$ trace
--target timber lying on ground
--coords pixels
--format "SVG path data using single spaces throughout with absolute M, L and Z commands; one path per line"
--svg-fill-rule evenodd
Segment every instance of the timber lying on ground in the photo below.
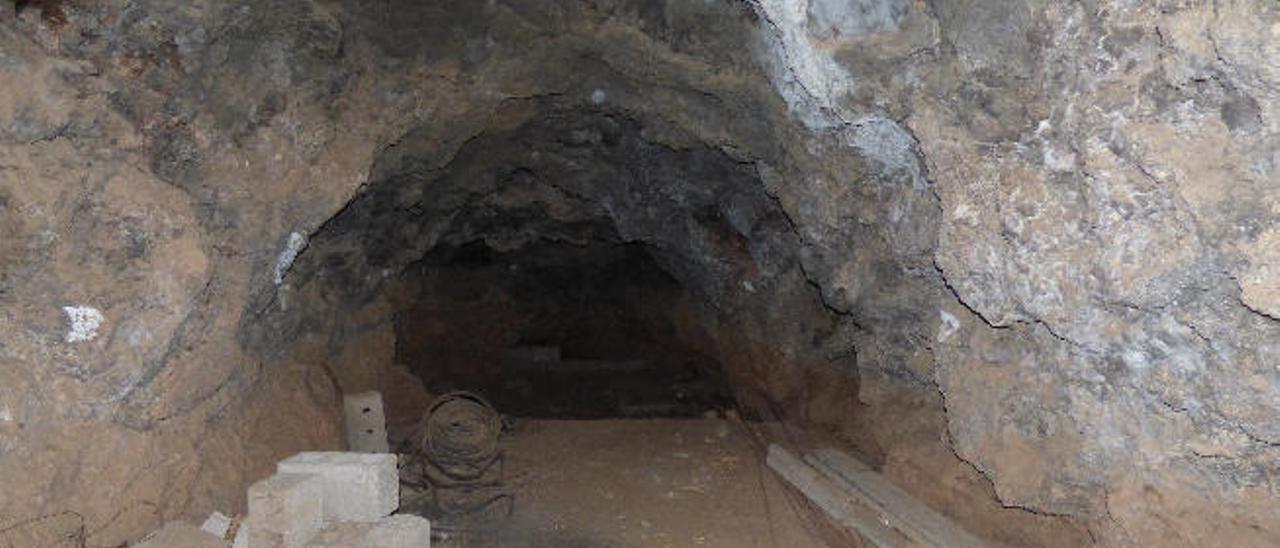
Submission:
M 770 445 L 767 458 L 769 466 L 843 527 L 850 529 L 880 548 L 917 546 L 936 547 L 986 547 L 986 543 L 961 528 L 947 518 L 915 499 L 869 467 L 846 453 L 830 448 L 820 449 L 805 455 L 803 461 L 778 445 Z

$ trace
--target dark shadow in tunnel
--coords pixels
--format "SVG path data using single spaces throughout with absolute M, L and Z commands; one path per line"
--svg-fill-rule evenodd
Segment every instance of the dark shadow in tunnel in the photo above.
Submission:
M 327 342 L 335 349 L 394 315 L 395 363 L 407 366 L 433 395 L 463 389 L 481 393 L 506 414 L 546 418 L 687 417 L 736 406 L 717 347 L 706 331 L 708 317 L 734 313 L 795 273 L 797 236 L 776 200 L 767 193 L 756 166 L 710 144 L 675 144 L 661 131 L 650 132 L 632 113 L 549 98 L 506 103 L 489 128 L 471 135 L 451 153 L 442 156 L 431 124 L 412 131 L 379 158 L 366 188 L 316 231 L 290 271 L 289 282 L 302 297 L 290 300 L 293 312 L 261 304 L 242 336 L 246 346 L 277 349 L 333 319 L 347 325 Z M 735 361 L 732 372 L 738 382 L 742 367 Z
M 483 395 L 506 414 L 537 418 L 690 417 L 732 406 L 732 398 L 718 363 L 682 342 L 671 314 L 688 298 L 678 282 L 656 265 L 643 244 L 599 244 L 585 246 L 548 242 L 500 254 L 479 241 L 457 246 L 441 246 L 402 274 L 414 293 L 413 303 L 397 316 L 397 360 L 418 374 L 433 393 L 466 389 Z

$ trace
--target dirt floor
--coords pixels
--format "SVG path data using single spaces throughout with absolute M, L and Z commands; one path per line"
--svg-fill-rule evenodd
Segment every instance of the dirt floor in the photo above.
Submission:
M 737 548 L 794 548 L 826 546 L 812 512 L 783 487 L 762 461 L 763 452 L 744 429 L 731 421 L 715 419 L 658 419 L 650 420 L 525 420 L 504 440 L 506 484 L 514 495 L 511 517 L 476 520 L 464 531 L 455 531 L 434 545 L 443 547 L 615 548 L 712 547 Z

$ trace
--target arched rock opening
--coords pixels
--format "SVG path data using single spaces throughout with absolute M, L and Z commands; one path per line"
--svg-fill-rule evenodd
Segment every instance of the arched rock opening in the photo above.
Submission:
M 1011 545 L 1271 545 L 1278 539 L 1277 272 L 1277 3 L 1266 0 L 1167 3 L 835 0 L 202 1 L 135 0 L 130 2 L 18 2 L 0 15 L 0 317 L 0 532 L 57 538 L 85 530 L 90 545 L 119 546 L 168 519 L 243 509 L 245 488 L 291 452 L 341 446 L 341 391 L 382 390 L 393 424 L 417 421 L 434 385 L 462 387 L 474 352 L 423 344 L 432 304 L 446 303 L 485 349 L 552 342 L 592 359 L 627 343 L 574 341 L 584 323 L 653 335 L 652 362 L 675 363 L 655 347 L 676 348 L 721 377 L 734 406 L 857 451 L 883 474 L 968 527 Z M 628 298 L 622 319 L 571 299 Z M 523 308 L 483 312 L 509 300 Z M 531 277 L 499 276 L 513 265 Z
M 519 342 L 556 343 L 581 358 L 622 359 L 628 356 L 603 354 L 633 344 L 644 359 L 662 362 L 671 385 L 709 374 L 703 396 L 723 407 L 729 398 L 725 380 L 762 402 L 775 400 L 767 357 L 729 353 L 715 340 L 743 311 L 770 307 L 780 315 L 731 340 L 761 337 L 754 345 L 798 344 L 797 354 L 826 343 L 812 333 L 851 335 L 857 323 L 825 305 L 800 263 L 799 235 L 763 182 L 756 163 L 733 158 L 722 149 L 693 141 L 679 146 L 652 140 L 642 122 L 589 96 L 577 100 L 518 100 L 503 104 L 486 127 L 480 128 L 447 159 L 404 153 L 430 138 L 430 131 L 409 131 L 374 164 L 375 180 L 336 215 L 316 230 L 283 279 L 281 301 L 263 319 L 243 324 L 244 339 L 277 353 L 288 341 L 272 337 L 319 322 L 345 323 L 351 316 L 368 325 L 378 325 L 394 340 L 395 356 L 424 378 L 440 381 L 431 391 L 482 384 L 483 371 L 500 369 L 503 353 Z M 855 388 L 857 375 L 850 361 L 844 374 Z M 595 338 L 572 333 L 592 327 Z M 344 349 L 351 341 L 337 340 L 329 344 Z

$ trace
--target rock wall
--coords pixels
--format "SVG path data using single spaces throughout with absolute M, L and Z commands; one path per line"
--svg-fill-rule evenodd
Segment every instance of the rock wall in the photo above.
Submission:
M 884 111 L 915 137 L 939 206 L 933 261 L 951 297 L 939 303 L 932 375 L 945 402 L 949 437 L 958 455 L 990 478 L 1001 501 L 1039 513 L 1096 517 L 1095 539 L 1109 544 L 1256 545 L 1276 542 L 1278 476 L 1276 334 L 1280 327 L 1268 313 L 1268 249 L 1274 248 L 1277 77 L 1274 44 L 1280 24 L 1280 6 L 1272 2 L 914 2 L 881 2 L 877 11 L 853 2 L 836 11 L 823 2 L 761 2 L 758 6 L 773 30 L 770 49 L 791 62 L 777 64 L 773 81 L 796 113 L 810 124 L 856 134 L 866 117 Z M 868 26 L 869 12 L 883 17 Z
M 111 545 L 148 531 L 156 520 L 240 506 L 243 486 L 283 453 L 340 444 L 336 399 L 340 387 L 403 384 L 377 355 L 388 355 L 386 280 L 440 243 L 478 237 L 518 246 L 532 237 L 629 241 L 655 247 L 663 264 L 703 305 L 679 312 L 682 336 L 725 364 L 738 386 L 788 418 L 828 427 L 881 458 L 891 476 L 936 474 L 961 491 L 999 501 L 963 522 L 1015 544 L 1274 544 L 1280 536 L 1280 400 L 1277 202 L 1280 6 L 1271 0 L 1042 2 L 881 0 L 370 2 L 360 1 L 33 2 L 0 14 L 0 424 L 0 527 L 15 544 L 85 526 L 93 544 Z M 653 157 L 649 170 L 608 150 Z

